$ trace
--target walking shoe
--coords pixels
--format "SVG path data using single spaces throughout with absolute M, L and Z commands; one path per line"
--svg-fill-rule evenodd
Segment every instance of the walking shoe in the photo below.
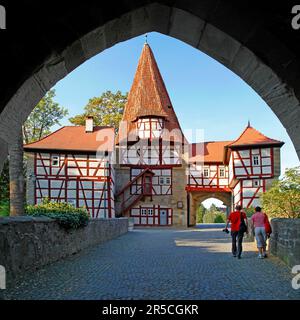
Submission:
M 259 259 L 263 259 L 264 258 L 263 255 L 259 254 L 258 257 Z
M 233 257 L 236 257 L 235 253 L 234 255 L 233 253 Z
M 265 251 L 263 254 L 263 258 L 267 258 L 267 253 Z

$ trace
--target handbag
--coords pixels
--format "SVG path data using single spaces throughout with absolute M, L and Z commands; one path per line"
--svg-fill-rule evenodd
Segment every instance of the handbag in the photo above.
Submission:
M 240 212 L 240 222 L 239 231 L 240 233 L 244 233 L 247 232 L 247 227 L 245 223 L 244 219 L 242 215 L 242 212 Z
M 272 232 L 272 228 L 268 218 L 266 214 L 265 215 L 265 223 L 264 221 L 265 231 L 267 235 L 270 235 Z

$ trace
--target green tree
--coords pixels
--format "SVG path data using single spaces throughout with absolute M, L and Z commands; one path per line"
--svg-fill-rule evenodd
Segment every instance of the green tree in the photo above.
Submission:
M 50 128 L 55 125 L 60 125 L 60 120 L 65 117 L 68 113 L 67 109 L 66 109 L 53 100 L 55 96 L 55 90 L 50 90 L 42 99 L 33 110 L 25 122 L 23 126 L 23 139 L 26 144 L 39 140 L 51 133 Z
M 204 216 L 203 218 L 203 222 L 206 223 L 214 223 L 217 215 L 215 212 L 211 211 L 208 210 Z
M 279 179 L 275 181 L 270 189 L 261 195 L 262 205 L 265 212 L 271 217 L 294 218 L 300 218 L 300 166 L 293 168 L 287 169 L 282 179 Z
M 215 223 L 225 223 L 226 221 L 226 216 L 223 212 L 219 211 L 216 215 L 214 222 Z
M 24 160 L 23 143 L 29 143 L 40 139 L 51 132 L 50 130 L 53 125 L 58 124 L 61 119 L 68 114 L 67 110 L 60 106 L 58 103 L 54 102 L 55 92 L 54 90 L 50 90 L 37 105 L 29 116 L 25 123 L 16 130 L 16 135 L 12 138 L 12 142 L 9 146 L 9 176 L 10 184 L 9 182 L 10 202 L 10 215 L 13 216 L 24 215 L 25 190 L 24 167 Z
M 72 124 L 77 125 L 85 125 L 85 120 L 87 116 L 94 116 L 94 124 L 98 126 L 110 126 L 114 127 L 116 131 L 118 130 L 120 121 L 121 121 L 125 105 L 127 101 L 127 92 L 125 95 L 118 91 L 114 93 L 110 91 L 106 91 L 99 97 L 95 97 L 89 100 L 88 104 L 84 108 L 84 113 L 75 116 L 70 118 L 69 120 Z
M 197 209 L 197 214 L 196 223 L 203 223 L 203 218 L 206 212 L 206 209 L 202 203 L 201 203 L 199 207 Z

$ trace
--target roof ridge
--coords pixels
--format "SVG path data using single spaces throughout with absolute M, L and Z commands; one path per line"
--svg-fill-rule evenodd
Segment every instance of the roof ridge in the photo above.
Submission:
M 271 143 L 282 143 L 281 141 L 271 138 L 267 136 L 261 132 L 257 129 L 253 127 L 248 125 L 239 136 L 237 139 L 236 139 L 231 143 L 226 146 L 228 147 L 237 145 L 238 147 L 240 139 L 241 141 L 244 135 L 245 135 L 247 131 L 250 132 L 249 130 L 252 130 L 252 132 L 253 133 L 267 141 L 259 141 L 260 144 L 264 143 L 266 144 Z M 258 142 L 253 141 L 255 142 L 250 143 L 249 141 L 248 144 L 249 144 L 253 144 L 254 145 L 258 143 Z M 242 145 L 243 145 L 247 144 L 247 143 L 244 143 L 240 142 L 241 144 Z M 254 139 L 253 136 L 252 139 Z
M 39 140 L 26 144 L 23 146 L 28 146 L 44 140 L 52 135 L 53 135 L 58 132 L 65 128 L 66 127 L 68 126 L 62 126 L 62 127 L 58 129 L 53 132 L 52 132 Z
M 239 136 L 238 138 L 232 141 L 233 142 L 228 145 L 229 146 L 236 142 L 241 138 L 248 128 L 253 128 L 251 126 L 247 126 Z

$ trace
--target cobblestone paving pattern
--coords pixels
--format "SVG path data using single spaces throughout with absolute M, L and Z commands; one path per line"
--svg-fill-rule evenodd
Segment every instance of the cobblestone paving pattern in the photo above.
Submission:
M 232 257 L 230 253 L 230 236 L 217 229 L 208 228 L 204 229 L 196 228 L 192 229 L 137 229 L 109 242 L 102 244 L 59 262 L 52 264 L 34 272 L 25 274 L 22 279 L 16 284 L 5 291 L 4 299 L 91 299 L 209 299 L 300 299 L 300 290 L 294 290 L 291 285 L 292 274 L 290 269 L 277 258 L 271 257 L 263 260 L 257 259 L 257 254 L 253 243 L 244 243 L 244 252 L 241 260 Z

